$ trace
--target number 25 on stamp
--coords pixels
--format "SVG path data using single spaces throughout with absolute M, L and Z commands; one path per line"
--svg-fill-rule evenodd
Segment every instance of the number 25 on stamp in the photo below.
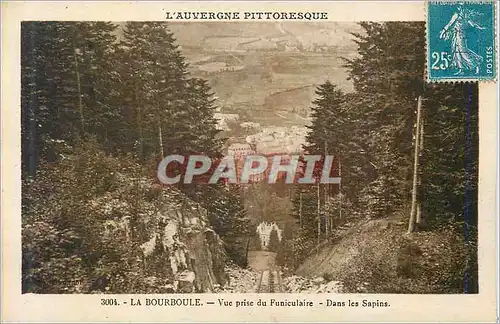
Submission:
M 496 76 L 495 39 L 495 1 L 474 2 L 470 1 L 451 2 L 439 1 L 429 1 L 427 7 L 427 74 L 430 81 L 470 81 L 495 80 Z

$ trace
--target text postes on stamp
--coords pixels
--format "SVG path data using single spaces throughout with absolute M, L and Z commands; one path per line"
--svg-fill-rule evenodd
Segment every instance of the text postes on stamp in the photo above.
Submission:
M 495 36 L 495 5 L 494 1 L 471 2 L 463 1 L 455 2 L 429 1 L 427 8 L 427 75 L 429 81 L 473 81 L 492 80 L 496 79 Z

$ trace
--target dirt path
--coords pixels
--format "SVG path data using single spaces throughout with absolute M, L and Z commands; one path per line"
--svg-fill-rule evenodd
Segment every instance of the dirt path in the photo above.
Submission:
M 249 267 L 257 271 L 271 270 L 276 268 L 276 253 L 267 251 L 249 251 L 248 256 L 248 263 Z

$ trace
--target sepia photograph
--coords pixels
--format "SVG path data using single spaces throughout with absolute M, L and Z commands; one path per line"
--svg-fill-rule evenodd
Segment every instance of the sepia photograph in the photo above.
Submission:
M 429 83 L 426 79 L 426 23 L 422 21 L 270 21 L 22 21 L 21 30 L 22 294 L 306 293 L 311 294 L 476 294 L 481 292 L 478 275 L 478 83 Z M 486 62 L 470 49 L 455 62 L 456 73 L 481 69 Z M 439 30 L 461 23 L 449 19 Z M 443 36 L 443 47 L 456 45 Z

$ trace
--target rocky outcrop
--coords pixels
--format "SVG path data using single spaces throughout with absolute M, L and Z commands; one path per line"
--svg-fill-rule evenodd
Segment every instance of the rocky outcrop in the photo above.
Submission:
M 182 293 L 205 292 L 214 292 L 215 288 L 226 285 L 228 277 L 224 269 L 227 260 L 221 239 L 211 228 L 207 216 L 207 211 L 175 188 L 163 188 L 147 183 L 141 183 L 141 190 L 145 195 L 140 201 L 139 208 L 128 200 L 121 197 L 114 196 L 102 197 L 94 202 L 95 207 L 105 214 L 107 219 L 102 230 L 103 235 L 122 239 L 136 251 L 137 260 L 141 262 L 146 284 L 155 292 L 162 293 L 177 292 Z

